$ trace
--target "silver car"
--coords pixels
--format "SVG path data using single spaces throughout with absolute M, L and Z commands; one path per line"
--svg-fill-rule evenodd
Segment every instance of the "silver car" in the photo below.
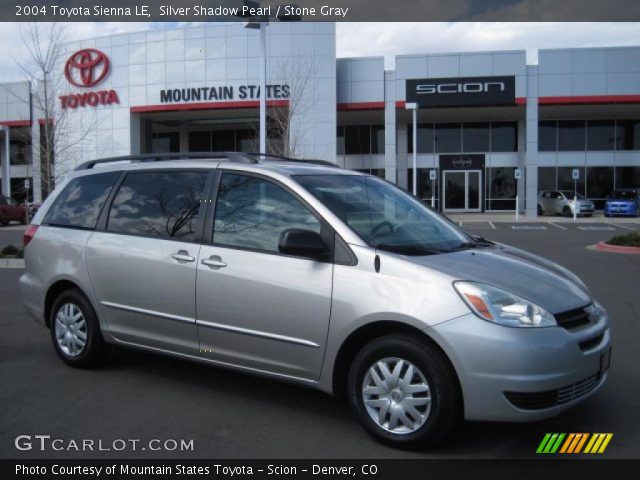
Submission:
M 610 329 L 607 314 L 580 279 L 559 265 L 518 249 L 471 236 L 400 189 L 380 178 L 323 165 L 231 155 L 207 160 L 187 159 L 151 162 L 133 158 L 127 163 L 90 162 L 67 176 L 39 210 L 25 234 L 26 269 L 20 280 L 22 301 L 30 314 L 50 330 L 53 346 L 63 361 L 74 367 L 92 367 L 105 359 L 110 345 L 133 347 L 302 384 L 345 397 L 365 430 L 382 442 L 397 446 L 430 447 L 450 433 L 459 420 L 526 421 L 548 418 L 586 399 L 605 383 L 610 359 Z
M 574 215 L 574 209 L 577 216 L 583 215 L 589 217 L 593 215 L 595 208 L 594 204 L 591 200 L 587 199 L 581 194 L 573 191 L 557 190 L 549 190 L 547 191 L 540 191 L 538 199 L 538 214 L 541 215 L 546 213 L 550 213 L 558 215 L 563 215 L 567 217 Z

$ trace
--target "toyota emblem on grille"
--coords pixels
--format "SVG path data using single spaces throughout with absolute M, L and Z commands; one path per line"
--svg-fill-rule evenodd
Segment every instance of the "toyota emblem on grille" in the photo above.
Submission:
M 73 85 L 80 87 L 91 87 L 97 84 L 103 80 L 109 72 L 110 64 L 107 55 L 97 49 L 87 48 L 73 53 L 66 62 L 64 72 L 66 79 Z

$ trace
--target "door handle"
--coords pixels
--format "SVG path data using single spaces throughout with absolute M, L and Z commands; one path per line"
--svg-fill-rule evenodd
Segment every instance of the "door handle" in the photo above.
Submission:
M 208 258 L 203 259 L 202 258 L 201 263 L 207 266 L 218 269 L 226 267 L 227 265 L 226 263 L 222 261 L 221 257 L 213 255 Z
M 195 261 L 195 257 L 189 255 L 189 253 L 185 250 L 180 250 L 176 253 L 171 255 L 171 257 L 175 260 L 183 262 L 193 262 Z

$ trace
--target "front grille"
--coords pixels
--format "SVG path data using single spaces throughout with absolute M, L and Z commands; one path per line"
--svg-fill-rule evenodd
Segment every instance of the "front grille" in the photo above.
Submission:
M 575 309 L 559 313 L 554 315 L 558 325 L 568 330 L 576 329 L 589 324 L 590 323 L 590 319 L 586 311 L 586 307 L 581 307 Z
M 594 389 L 599 383 L 601 379 L 601 375 L 599 373 L 570 385 L 565 386 L 558 389 L 539 392 L 503 392 L 508 401 L 516 407 L 525 410 L 539 410 L 554 407 L 577 399 L 585 395 Z

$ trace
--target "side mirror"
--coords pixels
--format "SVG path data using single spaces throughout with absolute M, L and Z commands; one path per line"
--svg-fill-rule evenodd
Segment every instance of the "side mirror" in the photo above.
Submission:
M 289 229 L 282 232 L 279 238 L 278 247 L 279 252 L 284 254 L 308 258 L 316 260 L 321 260 L 327 257 L 329 250 L 325 244 L 320 234 L 312 231 L 299 229 Z

